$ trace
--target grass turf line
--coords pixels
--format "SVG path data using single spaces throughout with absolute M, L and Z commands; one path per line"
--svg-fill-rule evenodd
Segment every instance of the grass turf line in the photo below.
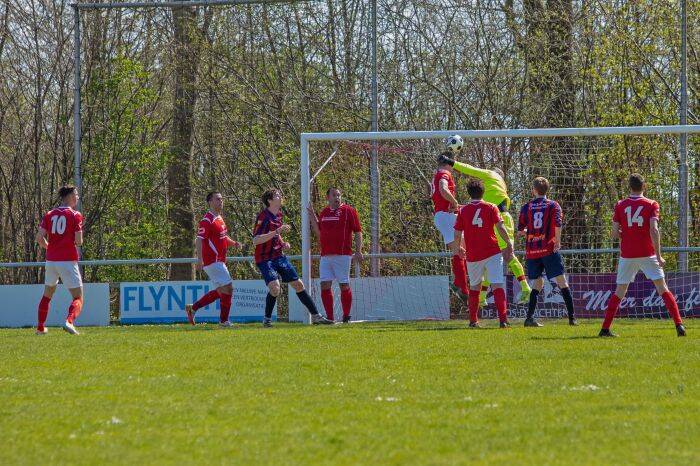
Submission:
M 677 338 L 671 321 L 617 321 L 612 328 L 622 336 L 617 339 L 596 339 L 599 323 L 592 320 L 572 329 L 563 322 L 548 322 L 542 329 L 527 328 L 467 330 L 464 322 L 379 323 L 324 327 L 278 324 L 271 330 L 248 324 L 227 330 L 209 324 L 191 328 L 183 325 L 86 328 L 80 337 L 72 337 L 53 327 L 47 336 L 36 337 L 30 329 L 0 329 L 3 362 L 0 366 L 0 464 L 426 464 L 590 464 L 613 463 L 700 464 L 700 376 L 700 338 L 691 321 L 687 339 Z

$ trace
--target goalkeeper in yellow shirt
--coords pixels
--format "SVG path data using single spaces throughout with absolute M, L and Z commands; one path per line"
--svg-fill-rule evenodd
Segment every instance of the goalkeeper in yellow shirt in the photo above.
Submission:
M 514 222 L 508 210 L 510 206 L 510 199 L 507 193 L 507 188 L 502 170 L 497 169 L 491 170 L 481 169 L 468 164 L 456 161 L 444 154 L 439 157 L 439 162 L 451 165 L 455 171 L 483 181 L 485 189 L 483 200 L 497 206 L 510 240 L 514 241 Z M 517 257 L 513 256 L 508 265 L 509 268 L 520 283 L 521 291 L 519 298 L 519 303 L 528 303 L 531 290 L 525 275 L 523 267 Z M 495 235 L 502 251 L 506 248 L 506 243 L 501 239 L 499 235 Z M 482 302 L 485 298 L 485 291 L 482 291 Z M 484 281 L 481 285 L 488 286 L 488 282 Z

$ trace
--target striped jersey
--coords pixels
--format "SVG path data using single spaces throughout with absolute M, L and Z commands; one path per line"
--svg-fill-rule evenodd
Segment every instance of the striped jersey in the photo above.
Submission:
M 543 257 L 554 253 L 555 233 L 555 227 L 562 227 L 562 211 L 560 205 L 555 201 L 542 197 L 538 197 L 525 204 L 521 209 L 518 224 L 518 231 L 527 230 L 526 235 L 526 259 L 533 259 Z
M 253 236 L 265 234 L 280 228 L 283 224 L 281 211 L 275 215 L 266 208 L 258 214 L 253 231 Z M 257 244 L 255 248 L 255 261 L 258 263 L 273 259 L 283 255 L 282 248 L 282 242 L 279 236 L 275 236 L 265 243 Z

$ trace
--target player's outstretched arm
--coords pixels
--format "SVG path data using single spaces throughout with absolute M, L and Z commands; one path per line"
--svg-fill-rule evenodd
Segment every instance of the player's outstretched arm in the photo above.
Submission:
M 264 234 L 257 235 L 253 237 L 253 245 L 263 244 L 271 240 L 276 236 L 280 236 L 281 240 L 281 234 L 287 232 L 291 230 L 291 225 L 285 224 L 279 228 Z
M 242 244 L 237 241 L 232 239 L 231 237 L 227 236 L 226 239 L 227 243 L 227 247 L 232 247 L 238 249 L 240 249 Z

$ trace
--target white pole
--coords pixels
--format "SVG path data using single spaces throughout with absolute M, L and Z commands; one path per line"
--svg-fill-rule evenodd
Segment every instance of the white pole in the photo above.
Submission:
M 688 208 L 688 173 L 687 150 L 687 133 L 681 133 L 679 144 L 679 223 L 678 239 L 680 248 L 688 246 L 688 225 L 689 221 Z M 681 125 L 687 125 L 687 21 L 686 0 L 681 0 L 681 56 L 680 85 L 681 83 L 680 96 L 679 119 Z M 688 269 L 688 254 L 685 252 L 679 254 L 678 258 L 680 271 L 685 273 Z
M 309 217 L 307 210 L 310 200 L 310 172 L 309 149 L 309 142 L 303 135 L 301 138 L 301 197 L 300 204 L 301 210 L 302 264 L 302 280 L 306 288 L 310 291 L 311 283 L 311 245 Z M 310 324 L 310 315 L 308 321 Z

